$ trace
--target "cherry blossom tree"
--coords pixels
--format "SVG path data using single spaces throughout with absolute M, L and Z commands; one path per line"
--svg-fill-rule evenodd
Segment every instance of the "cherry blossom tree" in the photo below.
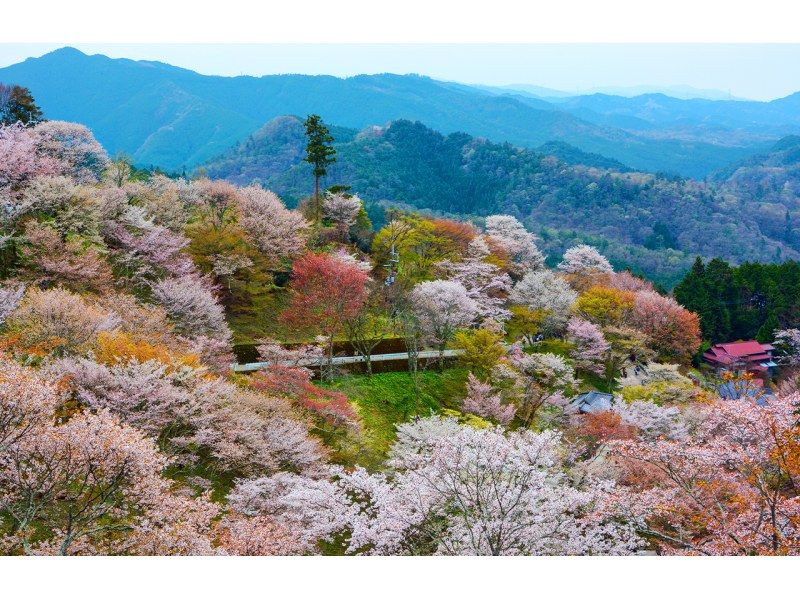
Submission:
M 252 239 L 258 249 L 277 267 L 287 260 L 292 259 L 301 254 L 305 246 L 310 225 L 299 212 L 287 209 L 275 193 L 254 185 L 238 190 L 239 223 Z
M 509 354 L 509 361 L 523 377 L 518 381 L 521 388 L 520 404 L 517 414 L 525 426 L 529 426 L 534 422 L 541 407 L 547 404 L 563 408 L 566 404 L 564 393 L 573 389 L 576 383 L 573 368 L 560 356 L 548 353 L 525 354 L 517 344 Z
M 52 351 L 58 353 L 70 353 L 86 351 L 99 332 L 113 329 L 118 325 L 119 319 L 117 315 L 105 311 L 80 296 L 60 288 L 55 288 L 44 291 L 31 287 L 7 321 L 8 328 L 20 335 L 20 342 L 23 348 L 36 352 L 48 353 Z
M 639 543 L 628 525 L 594 516 L 592 509 L 607 488 L 591 480 L 577 488 L 562 472 L 560 434 L 552 431 L 536 434 L 526 431 L 505 434 L 501 429 L 476 429 L 465 426 L 453 435 L 444 436 L 432 442 L 428 449 L 393 463 L 398 472 L 390 479 L 381 474 L 369 475 L 362 469 L 340 474 L 339 484 L 351 495 L 359 496 L 360 511 L 353 517 L 349 551 L 376 554 L 513 555 L 578 554 L 629 554 Z
M 58 390 L 54 384 L 40 376 L 36 371 L 0 356 L 0 462 L 6 450 L 18 443 L 26 435 L 40 433 L 42 427 L 52 423 L 59 401 Z
M 776 331 L 773 344 L 776 350 L 776 359 L 781 365 L 794 366 L 800 364 L 800 330 L 795 329 L 787 329 Z
M 362 208 L 362 200 L 356 195 L 350 195 L 342 193 L 329 193 L 325 196 L 323 204 L 323 212 L 326 217 L 335 223 L 339 232 L 341 240 L 345 242 L 348 240 L 349 232 L 350 227 L 354 224 L 359 213 Z
M 673 441 L 681 441 L 689 436 L 689 426 L 683 414 L 678 408 L 661 406 L 649 401 L 615 401 L 610 411 L 619 416 L 621 423 L 633 427 L 641 440 L 656 441 L 660 439 L 665 439 Z
M 187 276 L 180 278 L 168 278 L 155 283 L 152 287 L 153 298 L 163 306 L 178 332 L 191 338 L 206 336 L 228 343 L 232 335 L 226 323 L 224 311 L 211 290 L 212 286 L 205 278 Z
M 227 497 L 232 509 L 243 516 L 258 519 L 266 516 L 278 524 L 294 531 L 294 551 L 304 553 L 315 553 L 320 540 L 332 541 L 338 533 L 350 526 L 357 510 L 356 506 L 350 504 L 341 487 L 326 478 L 315 478 L 281 471 L 271 476 L 238 480 L 234 488 Z
M 530 271 L 544 268 L 544 258 L 535 243 L 535 236 L 524 228 L 523 224 L 511 215 L 494 215 L 486 218 L 486 235 L 500 244 L 516 263 L 520 265 L 523 271 Z
M 648 281 L 633 275 L 627 269 L 619 272 L 614 272 L 609 278 L 607 282 L 608 286 L 617 290 L 634 292 L 643 291 L 654 291 L 653 285 Z
M 124 192 L 130 202 L 142 207 L 148 219 L 157 225 L 162 226 L 176 233 L 182 232 L 190 220 L 194 209 L 199 202 L 198 195 L 195 189 L 183 179 L 174 179 L 158 174 L 153 174 L 149 181 L 143 183 L 127 181 L 120 190 Z
M 0 327 L 4 324 L 10 314 L 14 311 L 21 301 L 25 291 L 25 285 L 18 284 L 13 286 L 0 285 Z
M 235 219 L 240 198 L 239 188 L 225 181 L 218 180 L 200 179 L 192 183 L 192 194 L 195 199 L 198 210 L 202 218 L 213 228 L 218 230 L 223 228 Z
M 139 361 L 135 359 L 110 365 L 100 364 L 92 360 L 83 358 L 66 358 L 53 363 L 47 370 L 55 379 L 62 379 L 62 384 L 72 398 L 94 411 L 106 410 L 114 414 L 127 424 L 131 425 L 156 438 L 166 438 L 190 426 L 197 402 L 190 389 L 199 382 L 194 379 L 197 374 L 190 368 L 185 367 L 174 369 L 158 360 Z
M 340 247 L 331 253 L 332 256 L 348 264 L 354 265 L 366 273 L 369 273 L 373 268 L 373 266 L 369 259 L 363 259 L 353 254 L 344 247 Z
M 165 363 L 157 358 L 143 361 L 132 358 L 103 364 L 87 359 L 61 359 L 47 367 L 47 375 L 60 382 L 64 397 L 91 411 L 107 410 L 130 425 L 159 440 L 161 444 L 180 456 L 183 462 L 193 463 L 197 458 L 212 459 L 208 466 L 219 470 L 243 473 L 272 473 L 286 466 L 298 471 L 312 470 L 319 465 L 323 452 L 320 443 L 309 436 L 307 426 L 283 397 L 301 397 L 308 400 L 301 406 L 319 413 L 324 417 L 355 418 L 353 412 L 343 395 L 315 388 L 306 378 L 281 378 L 277 376 L 267 384 L 261 379 L 255 379 L 247 389 L 208 375 L 206 371 L 175 362 Z M 343 398 L 345 412 L 340 415 L 338 400 Z M 307 405 L 315 398 L 319 405 Z
M 456 418 L 447 416 L 432 415 L 424 418 L 416 418 L 412 421 L 396 425 L 396 439 L 389 451 L 390 463 L 402 463 L 409 459 L 413 459 L 424 453 L 429 452 L 439 439 L 456 435 L 460 432 L 461 426 Z
M 217 526 L 219 533 L 219 543 L 221 547 L 228 555 L 249 556 L 290 556 L 304 554 L 306 551 L 297 529 L 287 524 L 279 523 L 275 518 L 267 516 L 246 517 L 239 515 L 228 515 Z
M 173 439 L 173 444 L 194 450 L 208 451 L 215 460 L 210 464 L 215 470 L 233 472 L 241 476 L 272 474 L 284 468 L 302 472 L 315 472 L 321 465 L 325 450 L 319 441 L 310 435 L 306 424 L 296 413 L 286 399 L 239 387 L 218 377 L 203 380 L 192 389 L 197 405 L 190 428 L 183 437 Z
M 190 242 L 185 236 L 153 223 L 140 208 L 127 205 L 119 219 L 104 224 L 103 231 L 104 238 L 111 248 L 114 260 L 126 277 L 136 284 L 143 286 L 158 278 L 167 275 L 178 277 L 187 277 L 198 273 L 191 259 L 183 251 Z
M 587 477 L 577 483 L 564 473 L 564 454 L 559 433 L 550 430 L 537 435 L 529 431 L 506 433 L 500 428 L 476 429 L 459 425 L 452 419 L 436 418 L 432 426 L 424 419 L 404 425 L 408 437 L 418 439 L 401 450 L 393 450 L 392 472 L 371 474 L 359 467 L 351 471 L 332 467 L 329 480 L 283 473 L 267 477 L 239 481 L 229 496 L 229 505 L 246 517 L 269 517 L 300 532 L 311 552 L 319 540 L 339 542 L 349 554 L 475 554 L 479 555 L 550 554 L 629 554 L 640 545 L 630 525 L 598 513 L 614 484 Z
M 447 343 L 451 340 L 458 329 L 468 327 L 473 323 L 478 313 L 478 307 L 475 301 L 471 299 L 463 285 L 454 281 L 436 280 L 421 282 L 413 288 L 410 295 L 411 305 L 419 321 L 424 339 L 438 348 L 441 360 Z
M 114 285 L 111 268 L 96 246 L 88 245 L 80 239 L 71 239 L 64 241 L 56 230 L 49 226 L 31 221 L 25 227 L 25 243 L 22 247 L 21 253 L 31 269 L 25 274 L 32 277 L 35 282 L 46 285 L 61 285 L 80 291 L 90 290 L 101 291 Z
M 532 310 L 544 310 L 545 314 L 541 326 L 544 333 L 553 334 L 563 330 L 567 323 L 571 309 L 577 298 L 577 293 L 561 278 L 549 270 L 537 270 L 539 271 L 528 272 L 514 287 L 510 296 L 510 302 L 524 306 Z
M 641 291 L 636 294 L 635 304 L 632 316 L 632 325 L 648 336 L 651 348 L 665 356 L 686 360 L 699 349 L 701 340 L 698 316 L 682 307 L 672 297 L 666 297 L 651 291 Z
M 192 497 L 185 488 L 176 492 L 170 491 L 168 482 L 162 478 L 158 481 L 162 484 L 162 490 L 156 499 L 148 504 L 147 518 L 140 520 L 132 531 L 126 554 L 146 556 L 164 555 L 187 556 L 211 556 L 221 554 L 221 550 L 212 545 L 213 536 L 211 528 L 221 509 L 210 500 L 208 493 L 198 497 Z
M 78 182 L 95 182 L 99 180 L 107 167 L 109 162 L 106 152 L 93 136 L 89 129 L 79 124 L 60 121 L 44 121 L 36 126 L 32 131 L 36 141 L 37 152 L 44 156 L 48 156 L 57 160 L 61 166 L 62 173 L 71 177 Z
M 18 214 L 34 213 L 39 216 L 43 216 L 51 222 L 52 226 L 64 236 L 78 234 L 90 240 L 99 240 L 99 222 L 102 203 L 100 196 L 92 187 L 75 185 L 71 178 L 64 176 L 48 176 L 32 179 L 22 193 L 22 198 L 18 207 Z
M 462 404 L 462 409 L 466 412 L 472 413 L 481 417 L 493 420 L 500 424 L 505 425 L 511 422 L 516 412 L 515 406 L 508 404 L 503 404 L 500 392 L 487 383 L 482 382 L 469 372 L 466 386 L 467 394 Z
M 656 543 L 661 552 L 669 554 L 746 555 L 761 554 L 800 554 L 800 499 L 797 492 L 800 458 L 800 444 L 797 440 L 797 415 L 798 395 L 773 396 L 766 404 L 760 405 L 746 398 L 701 405 L 699 423 L 688 438 L 645 437 L 611 443 L 615 461 L 624 468 L 627 487 L 617 489 L 616 506 L 618 514 L 627 518 Z
M 489 263 L 484 260 L 489 254 L 489 249 L 482 237 L 477 237 L 469 243 L 466 259 L 460 262 L 446 261 L 439 263 L 438 266 L 448 279 L 462 284 L 466 290 L 468 295 L 477 305 L 479 318 L 503 321 L 511 317 L 511 313 L 504 306 L 512 287 L 512 283 L 510 277 L 494 264 Z
M 558 269 L 566 273 L 571 274 L 604 273 L 612 273 L 613 269 L 607 259 L 598 252 L 595 248 L 585 244 L 581 244 L 568 249 L 563 256 L 563 261 L 558 265 Z
M 289 348 L 282 346 L 277 340 L 270 338 L 261 338 L 257 349 L 259 356 L 262 361 L 274 366 L 279 366 L 295 368 L 300 368 L 321 363 L 324 356 L 324 350 L 321 346 L 313 344 L 304 344 Z
M 237 272 L 253 266 L 253 261 L 246 256 L 235 254 L 229 255 L 218 255 L 213 257 L 213 266 L 212 270 L 215 275 L 221 278 L 228 280 L 228 291 L 231 287 L 230 279 Z
M 570 355 L 575 361 L 576 368 L 599 374 L 604 373 L 607 356 L 611 346 L 605 339 L 600 328 L 592 323 L 574 316 L 569 322 L 567 328 L 567 338 L 575 347 L 570 351 Z
M 157 535 L 176 552 L 189 545 L 192 553 L 212 553 L 210 542 L 201 535 L 202 524 L 208 525 L 213 509 L 204 509 L 208 517 L 199 525 L 191 526 L 181 517 L 187 509 L 175 509 L 177 499 L 171 498 L 168 482 L 159 475 L 168 462 L 151 441 L 133 429 L 121 424 L 106 411 L 95 414 L 79 413 L 62 424 L 47 423 L 41 429 L 17 439 L 7 447 L 0 462 L 0 512 L 12 525 L 12 532 L 3 539 L 4 552 L 32 554 L 114 554 L 135 552 L 143 539 Z M 167 541 L 179 538 L 180 544 Z
M 0 125 L 0 188 L 8 188 L 17 189 L 36 176 L 53 175 L 59 173 L 61 165 L 55 157 L 43 155 L 37 151 L 37 140 L 31 129 L 18 124 L 8 126 Z
M 164 347 L 174 354 L 190 353 L 188 340 L 176 334 L 165 309 L 157 304 L 140 302 L 132 295 L 125 293 L 107 292 L 97 300 L 97 306 L 109 313 L 123 314 L 116 329 L 121 333 L 129 336 L 133 341 L 138 343 L 145 342 L 151 345 Z

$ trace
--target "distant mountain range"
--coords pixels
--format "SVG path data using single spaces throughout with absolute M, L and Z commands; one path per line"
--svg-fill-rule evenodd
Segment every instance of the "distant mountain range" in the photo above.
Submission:
M 344 79 L 326 76 L 280 75 L 257 77 L 211 77 L 158 62 L 114 59 L 99 55 L 88 56 L 70 47 L 0 69 L 0 81 L 28 86 L 48 117 L 85 123 L 112 153 L 125 152 L 141 165 L 157 165 L 169 170 L 192 169 L 248 137 L 266 122 L 280 115 L 318 113 L 327 121 L 358 130 L 400 119 L 419 121 L 444 134 L 458 132 L 532 149 L 554 141 L 590 154 L 597 154 L 639 170 L 701 177 L 764 151 L 781 136 L 800 133 L 800 94 L 770 102 L 681 100 L 662 95 L 647 95 L 630 98 L 602 95 L 539 98 L 523 90 L 494 91 L 412 75 L 363 75 Z
M 744 101 L 744 99 L 732 96 L 729 92 L 715 89 L 700 89 L 685 85 L 662 86 L 646 85 L 606 87 L 597 87 L 570 92 L 533 85 L 525 84 L 512 84 L 500 86 L 476 86 L 489 90 L 497 90 L 504 93 L 511 91 L 520 91 L 541 98 L 559 98 L 598 94 L 632 97 L 649 94 L 658 94 L 680 99 L 736 100 Z
M 683 275 L 695 255 L 722 257 L 737 262 L 800 259 L 800 137 L 788 137 L 776 144 L 771 151 L 743 162 L 711 183 L 625 171 L 601 156 L 591 155 L 570 146 L 546 145 L 539 151 L 490 142 L 460 132 L 444 136 L 420 123 L 401 120 L 384 127 L 370 127 L 361 131 L 333 126 L 338 159 L 323 182 L 327 186 L 346 184 L 367 201 L 370 214 L 380 221 L 383 206 L 398 204 L 442 214 L 480 217 L 495 212 L 515 214 L 542 238 L 543 247 L 550 255 L 560 255 L 568 245 L 584 240 L 600 247 L 618 267 L 628 266 L 669 287 Z M 253 135 L 205 166 L 209 175 L 243 184 L 259 182 L 293 203 L 310 193 L 312 177 L 309 165 L 303 161 L 305 139 L 302 121 L 288 115 L 272 120 Z M 786 190 L 786 195 L 763 193 L 759 199 L 747 183 L 755 178 L 772 189 Z

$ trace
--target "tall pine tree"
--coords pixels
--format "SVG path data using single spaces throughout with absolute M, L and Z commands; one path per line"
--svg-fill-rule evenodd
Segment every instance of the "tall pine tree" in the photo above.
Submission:
M 336 152 L 332 145 L 334 139 L 319 115 L 311 114 L 306 119 L 304 124 L 308 141 L 306 148 L 306 156 L 304 160 L 312 165 L 314 178 L 314 194 L 311 209 L 311 215 L 316 223 L 321 220 L 322 212 L 319 179 L 327 174 L 327 167 L 336 161 Z

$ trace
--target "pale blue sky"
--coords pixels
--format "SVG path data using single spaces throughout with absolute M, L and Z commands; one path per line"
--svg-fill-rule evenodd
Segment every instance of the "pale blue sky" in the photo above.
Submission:
M 518 84 L 536 85 L 572 92 L 609 87 L 686 85 L 701 89 L 716 89 L 739 97 L 766 100 L 784 96 L 800 90 L 800 44 L 534 44 L 516 45 L 494 44 L 399 44 L 389 45 L 361 44 L 264 44 L 252 45 L 222 44 L 71 44 L 85 52 L 137 59 L 158 60 L 207 74 L 228 75 L 258 75 L 284 73 L 328 74 L 340 76 L 384 72 L 424 74 L 439 79 L 491 85 Z M 0 66 L 5 66 L 68 44 L 0 44 Z

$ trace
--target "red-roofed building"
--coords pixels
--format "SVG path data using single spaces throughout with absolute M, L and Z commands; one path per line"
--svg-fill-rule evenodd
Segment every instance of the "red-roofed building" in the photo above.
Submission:
M 773 345 L 763 344 L 753 340 L 716 344 L 703 354 L 704 360 L 719 371 L 747 371 L 766 378 L 776 365 L 772 358 Z

